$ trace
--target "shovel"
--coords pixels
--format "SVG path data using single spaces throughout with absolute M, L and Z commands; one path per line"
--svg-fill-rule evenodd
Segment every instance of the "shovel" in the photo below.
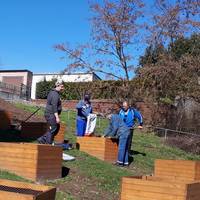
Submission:
M 38 112 L 41 108 L 42 107 L 37 107 L 37 109 L 32 113 L 24 120 L 20 123 L 22 123 L 27 121 Z M 17 126 L 17 129 L 21 129 L 21 124 Z

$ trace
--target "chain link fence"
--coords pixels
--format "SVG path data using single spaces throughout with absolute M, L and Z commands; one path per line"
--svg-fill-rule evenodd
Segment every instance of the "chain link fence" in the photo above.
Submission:
M 165 143 L 173 147 L 176 147 L 185 151 L 186 152 L 195 154 L 199 154 L 200 152 L 200 134 L 198 133 L 192 133 L 183 131 L 175 130 L 164 128 L 161 127 L 151 126 L 151 131 L 155 133 L 158 136 L 162 138 L 163 138 L 164 142 Z

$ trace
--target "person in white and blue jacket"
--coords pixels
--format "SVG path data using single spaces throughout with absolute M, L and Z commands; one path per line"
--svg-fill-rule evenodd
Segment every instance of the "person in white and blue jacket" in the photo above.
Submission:
M 128 146 L 130 138 L 130 130 L 118 114 L 118 110 L 114 109 L 110 110 L 111 114 L 108 114 L 107 117 L 110 121 L 109 125 L 105 131 L 103 137 L 106 137 L 115 138 L 119 139 L 118 150 L 118 156 L 117 160 L 114 164 L 121 167 L 128 166 L 129 164 L 128 150 Z
M 79 101 L 79 102 L 76 106 L 77 111 L 76 126 L 77 132 L 77 136 L 84 136 L 85 134 L 86 127 L 87 123 L 87 118 L 90 113 L 92 113 L 92 108 L 90 100 L 90 96 L 91 95 L 87 94 L 85 96 L 84 94 L 84 99 Z
M 126 125 L 130 130 L 130 138 L 128 147 L 129 151 L 129 156 L 130 154 L 131 148 L 133 136 L 133 131 L 135 124 L 135 120 L 138 120 L 139 125 L 138 128 L 140 129 L 144 128 L 142 127 L 143 125 L 143 119 L 141 114 L 137 109 L 133 108 L 130 107 L 127 101 L 124 101 L 122 107 L 123 108 L 119 111 L 119 115 L 122 120 L 123 120 Z

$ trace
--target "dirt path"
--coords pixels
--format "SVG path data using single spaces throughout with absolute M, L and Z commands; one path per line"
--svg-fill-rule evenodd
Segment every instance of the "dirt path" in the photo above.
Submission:
M 71 195 L 77 200 L 117 200 L 119 199 L 118 195 L 114 195 L 98 187 L 98 180 L 90 177 L 91 178 L 89 178 L 82 173 L 76 169 L 73 168 L 70 172 L 69 177 L 73 178 L 71 180 L 64 183 L 60 183 L 56 185 L 58 191 L 62 191 L 67 193 Z

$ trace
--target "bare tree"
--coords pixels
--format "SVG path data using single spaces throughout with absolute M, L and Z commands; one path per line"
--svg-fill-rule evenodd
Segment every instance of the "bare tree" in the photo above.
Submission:
M 70 65 L 66 67 L 65 71 L 75 71 L 80 69 L 84 69 L 90 72 L 99 72 L 111 77 L 115 79 L 124 80 L 130 80 L 130 72 L 134 69 L 133 62 L 133 56 L 131 50 L 133 51 L 134 42 L 134 38 L 137 36 L 140 25 L 138 23 L 138 19 L 143 15 L 142 9 L 144 5 L 141 0 L 117 0 L 119 1 L 104 0 L 102 4 L 98 3 L 90 3 L 90 7 L 93 12 L 93 16 L 91 18 L 92 27 L 91 40 L 88 44 L 80 45 L 75 48 L 71 48 L 70 45 L 64 44 L 59 44 L 55 46 L 55 48 L 64 52 L 68 58 L 72 61 Z
M 178 38 L 185 35 L 187 33 L 195 32 L 200 30 L 200 19 L 199 21 L 200 13 L 200 0 L 178 0 L 174 1 L 164 0 L 155 0 L 155 6 L 157 9 L 154 14 L 153 17 L 153 26 L 150 28 L 152 32 L 152 36 L 153 42 L 160 43 L 169 42 L 172 44 Z

